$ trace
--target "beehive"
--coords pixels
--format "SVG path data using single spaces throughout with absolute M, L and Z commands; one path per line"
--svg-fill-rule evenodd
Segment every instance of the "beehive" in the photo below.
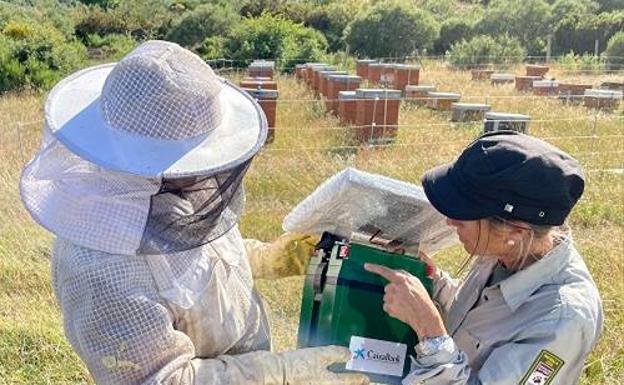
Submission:
M 547 72 L 549 71 L 549 67 L 548 66 L 538 65 L 526 65 L 526 75 L 529 76 L 533 76 L 544 77 Z
M 514 83 L 515 81 L 515 75 L 511 74 L 501 73 L 492 73 L 490 77 L 491 84 L 496 85 L 504 84 L 509 83 Z
M 360 89 L 356 89 L 356 119 L 355 136 L 359 141 L 374 144 L 388 143 L 394 140 L 398 129 L 399 111 L 401 96 L 401 90 L 379 89 Z
M 390 63 L 386 64 L 382 67 L 380 76 L 379 83 L 386 87 L 391 88 L 393 87 L 395 78 L 395 72 L 396 64 L 393 64 Z
M 543 79 L 541 77 L 533 76 L 516 76 L 515 79 L 515 86 L 516 90 L 521 91 L 528 91 L 532 90 L 533 82 L 536 81 Z
M 600 88 L 601 89 L 617 91 L 623 91 L 624 93 L 624 82 L 619 82 L 607 81 L 601 83 Z
M 355 124 L 357 116 L 356 97 L 355 91 L 338 91 L 338 116 L 342 124 L 350 125 Z
M 327 67 L 329 67 L 329 65 L 325 63 L 306 63 L 306 69 L 304 78 L 306 83 L 309 87 L 312 87 L 313 83 L 314 73 L 314 69 L 319 68 L 323 70 Z
M 427 107 L 436 110 L 441 110 L 446 111 L 451 110 L 451 105 L 459 101 L 461 97 L 461 95 L 457 93 L 443 92 L 428 92 L 427 99 L 426 103 Z
M 491 69 L 472 69 L 471 74 L 472 80 L 489 80 L 491 76 L 495 71 Z
M 377 60 L 369 59 L 360 59 L 362 60 L 357 60 L 356 67 L 356 75 L 362 77 L 360 78 L 367 79 L 368 77 L 368 66 L 373 63 L 377 63 Z
M 421 67 L 418 65 L 409 65 L 399 64 L 395 66 L 394 73 L 394 83 L 393 85 L 395 89 L 404 90 L 407 85 L 419 85 L 419 75 Z
M 254 77 L 268 77 L 272 79 L 274 74 L 273 75 L 275 63 L 273 61 L 257 60 L 250 64 L 248 70 L 249 76 Z
M 314 90 L 315 94 L 319 94 L 320 90 L 320 75 L 322 71 L 334 71 L 337 69 L 334 67 L 330 66 L 326 66 L 324 67 L 313 67 L 312 70 L 312 81 L 311 88 Z
M 368 66 L 368 78 L 367 78 L 370 82 L 377 83 L 379 82 L 381 77 L 382 71 L 386 64 L 382 63 L 370 63 Z
M 484 132 L 489 132 L 503 130 L 512 130 L 524 133 L 528 132 L 528 125 L 531 117 L 525 115 L 508 113 L 494 112 L 485 112 L 484 128 Z
M 451 121 L 457 122 L 480 121 L 484 119 L 485 113 L 489 111 L 491 107 L 486 104 L 464 103 L 452 103 L 451 108 L 452 114 Z
M 622 91 L 607 90 L 593 89 L 589 89 L 585 91 L 584 98 L 584 105 L 588 108 L 609 110 L 616 109 L 623 97 Z
M 331 69 L 327 70 L 319 71 L 319 86 L 318 93 L 323 96 L 326 97 L 327 83 L 328 76 L 334 74 L 347 74 L 347 72 L 345 71 L 338 71 L 335 69 Z
M 295 67 L 295 77 L 299 80 L 303 80 L 305 68 L 306 68 L 305 64 L 297 64 Z
M 270 143 L 273 142 L 275 136 L 274 132 L 276 124 L 276 110 L 278 95 L 279 95 L 277 90 L 260 89 L 242 89 L 246 92 L 254 98 L 255 98 L 264 112 L 268 123 L 268 134 L 266 143 Z
M 559 91 L 559 82 L 552 80 L 538 80 L 533 82 L 533 94 L 541 96 L 553 96 L 558 95 Z
M 240 88 L 250 88 L 254 89 L 257 88 L 266 89 L 277 90 L 277 82 L 270 80 L 265 80 L 266 78 L 246 78 L 240 81 Z
M 362 80 L 361 76 L 349 75 L 329 75 L 327 81 L 327 90 L 326 109 L 330 112 L 336 113 L 338 110 L 338 94 L 342 91 L 352 91 L 360 87 Z
M 432 85 L 407 85 L 405 88 L 405 99 L 418 105 L 426 105 L 426 103 L 429 92 L 436 92 L 436 87 Z

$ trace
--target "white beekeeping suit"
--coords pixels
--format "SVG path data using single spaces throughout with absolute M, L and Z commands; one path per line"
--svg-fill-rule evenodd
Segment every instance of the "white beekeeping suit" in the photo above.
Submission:
M 218 77 L 200 58 L 177 45 L 159 40 L 144 43 L 116 64 L 96 66 L 71 75 L 52 90 L 45 105 L 45 126 L 41 150 L 24 170 L 20 186 L 24 203 L 36 221 L 56 235 L 53 254 L 53 283 L 62 312 L 66 335 L 98 384 L 353 384 L 368 383 L 363 375 L 332 373 L 326 366 L 349 359 L 347 348 L 319 347 L 278 354 L 270 352 L 271 337 L 264 306 L 254 287 L 244 245 L 237 224 L 245 202 L 241 179 L 267 136 L 267 123 L 258 105 L 238 88 Z

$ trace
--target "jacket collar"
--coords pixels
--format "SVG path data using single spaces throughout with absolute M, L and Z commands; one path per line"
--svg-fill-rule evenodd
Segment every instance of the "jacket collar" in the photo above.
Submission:
M 500 282 L 500 289 L 505 300 L 513 312 L 528 299 L 537 289 L 546 284 L 554 282 L 554 278 L 565 268 L 572 255 L 572 241 L 570 237 L 566 237 L 560 243 L 541 259 L 524 269 L 517 272 L 506 279 Z

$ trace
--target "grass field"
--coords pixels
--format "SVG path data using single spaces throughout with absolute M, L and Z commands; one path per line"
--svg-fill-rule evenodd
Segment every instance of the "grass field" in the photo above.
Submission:
M 624 384 L 624 175 L 616 170 L 624 169 L 624 124 L 622 107 L 617 111 L 606 113 L 589 110 L 581 106 L 566 106 L 553 99 L 518 93 L 511 85 L 493 87 L 487 82 L 472 82 L 468 71 L 451 71 L 438 62 L 426 62 L 421 78 L 421 84 L 435 84 L 439 90 L 460 92 L 465 102 L 487 102 L 494 110 L 531 115 L 530 132 L 570 152 L 581 161 L 587 173 L 587 190 L 570 219 L 579 250 L 584 255 L 604 300 L 606 323 L 600 343 L 588 359 L 581 384 Z M 281 233 L 281 221 L 288 212 L 326 178 L 349 166 L 417 183 L 426 169 L 453 159 L 481 130 L 481 124 L 450 124 L 447 114 L 404 104 L 401 111 L 398 137 L 394 145 L 373 149 L 354 145 L 348 131 L 339 126 L 336 119 L 325 114 L 323 104 L 315 100 L 310 91 L 291 77 L 283 76 L 277 79 L 280 87 L 276 140 L 258 155 L 246 177 L 247 209 L 242 221 L 242 229 L 245 236 L 271 241 Z M 64 339 L 60 317 L 51 289 L 49 267 L 51 236 L 33 222 L 22 207 L 17 189 L 18 178 L 23 165 L 37 150 L 41 131 L 43 95 L 0 96 L 0 275 L 0 384 L 69 384 L 92 383 L 83 365 Z M 272 319 L 276 350 L 294 349 L 302 276 L 295 276 L 276 280 L 259 280 L 257 284 L 272 306 Z M 604 80 L 622 80 L 622 75 L 592 74 L 573 74 L 554 68 L 550 74 L 561 80 L 577 80 L 597 85 Z M 436 255 L 442 266 L 454 267 L 462 257 L 457 247 Z M 508 70 L 520 74 L 524 69 L 517 67 Z

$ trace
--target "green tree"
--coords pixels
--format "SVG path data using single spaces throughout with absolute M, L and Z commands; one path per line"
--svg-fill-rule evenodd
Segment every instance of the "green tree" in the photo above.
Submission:
M 593 14 L 597 12 L 599 7 L 598 3 L 591 0 L 558 0 L 553 3 L 552 8 L 552 19 L 555 24 L 559 21 L 571 15 L 584 15 Z
M 439 36 L 434 45 L 435 52 L 444 54 L 453 44 L 462 40 L 470 40 L 474 35 L 474 30 L 475 22 L 467 20 L 464 18 L 459 18 L 455 17 L 444 21 L 441 26 Z
M 504 34 L 506 34 L 519 40 L 523 47 L 527 49 L 529 55 L 544 55 L 545 51 L 547 36 L 552 31 L 551 22 L 551 7 L 544 0 L 527 0 L 523 1 L 511 0 L 496 0 L 491 2 L 484 15 L 483 19 L 479 24 L 479 32 L 483 34 L 487 34 L 495 37 Z
M 576 54 L 590 53 L 594 53 L 595 47 L 595 41 L 598 40 L 598 44 L 599 52 L 605 49 L 610 38 L 618 32 L 624 30 L 624 11 L 617 11 L 615 12 L 606 12 L 595 15 L 584 15 L 572 14 L 562 20 L 557 24 L 554 35 L 554 45 L 556 53 L 563 53 L 572 52 Z
M 228 6 L 223 6 L 208 4 L 203 4 L 186 14 L 175 22 L 166 35 L 166 39 L 172 41 L 176 42 L 191 49 L 195 49 L 204 42 L 206 38 L 214 36 L 224 36 L 228 34 L 236 24 L 240 23 L 240 17 L 236 11 Z
M 350 5 L 343 2 L 335 2 L 328 5 L 316 7 L 305 17 L 305 25 L 321 31 L 325 36 L 329 45 L 329 51 L 334 52 L 345 49 L 343 37 L 344 30 L 350 22 L 354 19 L 357 14 Z
M 607 48 L 604 53 L 604 55 L 606 58 L 607 68 L 610 70 L 624 70 L 624 31 L 620 31 L 611 37 L 608 42 Z
M 439 32 L 439 26 L 430 13 L 408 6 L 404 3 L 393 1 L 385 1 L 377 4 L 368 11 L 357 17 L 345 30 L 345 40 L 352 52 L 360 56 L 371 57 L 398 56 L 404 56 L 412 54 L 417 50 L 431 48 Z

